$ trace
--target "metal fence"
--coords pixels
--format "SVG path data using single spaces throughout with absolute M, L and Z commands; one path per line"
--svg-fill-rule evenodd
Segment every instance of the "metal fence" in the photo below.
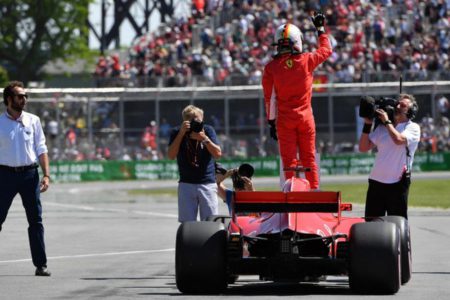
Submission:
M 140 76 L 123 74 L 117 77 L 93 77 L 82 82 L 87 86 L 97 87 L 101 88 L 108 87 L 184 87 L 231 86 L 254 85 L 261 81 L 261 73 L 258 77 L 240 74 L 236 73 L 232 73 L 222 80 L 201 75 L 184 76 L 180 74 L 176 74 L 173 76 Z M 413 71 L 407 70 L 402 72 L 396 71 L 362 71 L 359 77 L 359 81 L 355 81 L 355 78 L 351 77 L 342 78 L 332 74 L 321 72 L 315 72 L 315 77 L 320 79 L 320 83 L 369 83 L 378 82 L 395 81 L 401 76 L 406 81 L 446 81 L 450 80 L 450 70 L 434 71 L 429 71 L 425 70 L 419 71 Z M 73 87 L 74 81 L 68 78 L 64 83 L 61 78 L 48 82 L 53 86 L 62 86 Z
M 186 105 L 193 104 L 202 108 L 205 112 L 205 121 L 216 129 L 225 157 L 262 157 L 278 153 L 277 144 L 268 137 L 268 130 L 265 119 L 264 102 L 261 87 L 257 85 L 245 86 L 154 88 L 29 89 L 31 97 L 27 110 L 40 116 L 47 136 L 52 161 L 72 160 L 92 160 L 115 159 L 129 160 L 160 159 L 165 157 L 170 129 L 181 123 L 181 111 Z M 360 131 L 361 121 L 357 116 L 357 109 L 361 95 L 382 96 L 397 96 L 400 88 L 397 82 L 377 83 L 325 84 L 314 85 L 312 104 L 316 121 L 318 150 L 325 153 L 352 152 Z M 417 119 L 427 116 L 437 117 L 436 100 L 443 95 L 450 99 L 450 81 L 426 82 L 403 82 L 403 91 L 416 96 L 420 109 Z M 143 144 L 143 133 L 148 129 L 155 137 L 156 144 L 151 147 Z

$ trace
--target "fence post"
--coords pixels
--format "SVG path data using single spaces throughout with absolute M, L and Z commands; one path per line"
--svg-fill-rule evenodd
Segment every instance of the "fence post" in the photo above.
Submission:
M 259 106 L 259 118 L 260 122 L 259 127 L 259 139 L 261 144 L 261 148 L 264 153 L 266 153 L 265 145 L 266 145 L 263 138 L 264 138 L 264 131 L 266 123 L 265 121 L 266 121 L 264 105 L 264 100 L 262 92 L 262 90 L 260 90 L 258 98 Z
M 224 99 L 224 124 L 225 134 L 229 139 L 230 135 L 230 122 L 229 99 L 228 92 L 224 92 L 226 93 Z M 223 146 L 224 146 L 224 153 L 228 156 L 230 156 L 230 144 L 229 142 L 225 142 Z
M 329 139 L 332 145 L 334 145 L 334 115 L 333 117 L 334 109 L 332 91 L 332 83 L 327 90 L 328 90 L 328 115 L 329 135 Z
M 119 122 L 120 134 L 119 138 L 121 149 L 122 147 L 122 153 L 123 151 L 125 146 L 124 139 L 125 124 L 124 115 L 124 99 L 123 101 L 124 96 L 124 92 L 121 92 L 119 98 Z M 123 153 L 120 154 L 123 155 Z
M 90 146 L 94 145 L 93 140 L 93 135 L 92 116 L 92 111 L 91 107 L 92 103 L 91 100 L 91 96 L 88 96 L 87 99 L 87 105 L 88 129 L 88 141 Z

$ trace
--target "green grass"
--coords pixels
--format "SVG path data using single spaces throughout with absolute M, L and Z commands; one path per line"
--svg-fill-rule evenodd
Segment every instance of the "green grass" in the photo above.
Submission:
M 450 208 L 450 182 L 447 180 L 415 180 L 413 179 L 410 187 L 409 196 L 409 206 L 421 207 Z M 365 200 L 368 183 L 355 183 L 351 184 L 322 184 L 322 190 L 326 190 L 341 191 L 343 202 L 347 202 L 364 204 Z
M 442 208 L 449 209 L 450 207 L 450 180 L 413 180 L 410 188 L 409 197 L 409 206 Z M 365 201 L 368 182 L 362 183 L 347 183 L 349 184 L 339 183 L 334 184 L 328 183 L 321 184 L 321 189 L 325 191 L 341 191 L 343 202 L 348 202 L 356 204 L 364 204 Z M 166 195 L 176 197 L 177 195 L 177 188 L 160 188 L 162 189 L 142 190 L 143 189 L 131 190 L 127 193 L 131 195 L 146 195 L 151 196 Z M 274 186 L 275 187 L 264 187 L 257 190 L 261 191 L 266 190 L 275 190 L 278 188 Z

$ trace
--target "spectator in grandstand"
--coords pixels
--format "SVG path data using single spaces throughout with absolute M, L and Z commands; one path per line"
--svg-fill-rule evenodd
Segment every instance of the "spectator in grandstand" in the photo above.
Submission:
M 75 128 L 69 128 L 69 129 L 66 134 L 66 147 L 71 148 L 76 146 L 77 139 L 77 135 L 75 130 L 73 129 Z
M 94 73 L 94 76 L 99 77 L 105 77 L 109 75 L 108 65 L 106 60 L 104 56 L 100 56 L 97 63 Z
M 149 125 L 144 130 L 141 137 L 141 147 L 150 151 L 155 150 L 156 150 L 156 146 L 157 142 L 156 139 L 157 132 L 156 123 L 155 121 L 151 121 Z
M 40 194 L 48 189 L 50 181 L 50 170 L 44 134 L 39 117 L 24 111 L 28 98 L 22 82 L 12 81 L 3 89 L 3 97 L 6 110 L 0 117 L 0 188 L 1 192 L 0 211 L 0 232 L 15 195 L 20 194 L 26 213 L 28 224 L 28 233 L 32 257 L 32 261 L 36 268 L 35 276 L 51 276 L 47 268 L 47 260 L 44 239 L 44 228 L 42 222 L 42 210 L 40 198 Z M 39 180 L 38 168 L 40 163 L 44 176 Z
M 52 119 L 47 123 L 46 130 L 46 131 L 51 142 L 51 146 L 54 147 L 55 145 L 55 143 L 59 133 L 59 128 L 58 123 L 56 120 Z
M 378 126 L 372 132 L 372 126 L 373 120 L 369 118 L 364 118 L 364 127 L 359 142 L 359 151 L 366 152 L 376 147 L 378 149 L 373 167 L 369 177 L 369 186 L 367 192 L 365 214 L 366 218 L 370 218 L 387 215 L 396 215 L 408 218 L 407 211 L 407 204 L 413 158 L 419 142 L 420 136 L 420 126 L 411 120 L 417 115 L 418 107 L 415 99 L 412 95 L 406 94 L 401 94 L 393 116 L 393 120 L 389 120 L 387 112 L 379 108 L 375 110 L 377 116 L 382 124 Z
M 218 163 L 216 166 L 216 181 L 218 189 L 218 194 L 221 199 L 225 202 L 231 215 L 232 204 L 233 198 L 233 191 L 253 191 L 255 190 L 253 185 L 252 178 L 254 171 L 253 167 L 248 164 L 243 164 L 238 168 L 227 170 L 223 169 Z M 227 188 L 224 183 L 225 180 L 231 177 L 233 186 L 233 190 Z
M 161 123 L 159 127 L 159 134 L 160 138 L 164 139 L 168 139 L 170 136 L 171 127 L 169 123 L 168 123 L 166 118 L 162 118 Z
M 302 33 L 295 25 L 287 23 L 278 27 L 273 44 L 277 46 L 277 53 L 272 61 L 268 63 L 264 69 L 262 82 L 264 93 L 265 105 L 267 117 L 270 127 L 270 134 L 279 144 L 281 160 L 284 167 L 296 167 L 301 162 L 302 166 L 312 169 L 306 175 L 312 189 L 319 189 L 319 179 L 315 156 L 315 138 L 316 134 L 315 123 L 311 105 L 313 75 L 313 71 L 331 55 L 332 51 L 328 36 L 325 32 L 325 16 L 321 13 L 316 12 L 312 18 L 313 23 L 317 30 L 319 38 L 319 47 L 315 52 L 302 53 Z M 285 178 L 290 178 L 294 175 L 294 171 L 285 171 L 281 176 L 281 184 Z M 300 162 L 297 158 L 299 153 Z
M 447 116 L 447 114 L 450 108 L 450 103 L 448 99 L 443 95 L 439 97 L 437 101 L 437 107 L 440 115 L 443 116 Z
M 217 189 L 215 176 L 214 159 L 220 158 L 222 154 L 220 146 L 218 144 L 216 133 L 213 127 L 203 123 L 204 113 L 202 109 L 192 105 L 189 105 L 182 110 L 182 121 L 181 125 L 173 129 L 169 141 L 168 155 L 169 159 L 177 159 L 180 178 L 178 188 L 178 209 L 180 222 L 193 221 L 197 220 L 197 214 L 200 209 L 200 219 L 205 221 L 208 216 L 218 214 Z

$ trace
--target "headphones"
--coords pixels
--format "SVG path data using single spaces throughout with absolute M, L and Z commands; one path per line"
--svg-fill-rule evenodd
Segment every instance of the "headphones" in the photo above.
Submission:
M 413 104 L 408 110 L 406 114 L 406 117 L 411 120 L 413 120 L 416 116 L 418 112 L 418 108 L 419 110 L 417 103 L 413 103 Z

